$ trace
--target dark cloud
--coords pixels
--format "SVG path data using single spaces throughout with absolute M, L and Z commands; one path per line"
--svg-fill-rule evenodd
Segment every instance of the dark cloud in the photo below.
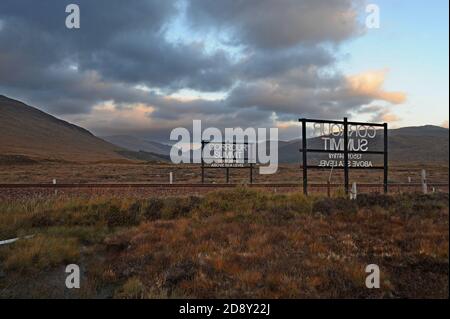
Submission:
M 107 1 L 77 1 L 81 9 L 81 30 L 70 30 L 65 27 L 65 6 L 73 1 L 46 0 L 40 1 L 13 1 L 5 0 L 0 3 L 0 19 L 4 22 L 0 35 L 1 48 L 0 71 L 0 86 L 31 91 L 36 91 L 35 95 L 43 95 L 42 90 L 59 91 L 64 85 L 69 96 L 75 81 L 82 80 L 85 72 L 95 71 L 105 81 L 124 83 L 129 85 L 144 84 L 149 86 L 173 90 L 187 87 L 204 91 L 212 91 L 226 88 L 231 85 L 232 78 L 227 70 L 229 62 L 225 53 L 219 51 L 212 54 L 206 54 L 202 43 L 174 44 L 165 40 L 164 29 L 177 12 L 173 1 L 138 1 L 132 4 L 117 0 Z M 72 73 L 73 77 L 68 79 L 66 69 L 70 66 L 77 67 L 80 74 Z M 80 109 L 61 107 L 61 113 L 82 111 L 87 108 L 80 105 Z M 86 90 L 85 94 L 92 94 L 91 90 Z
M 382 92 L 383 73 L 379 73 L 375 85 L 365 85 L 364 78 L 349 79 L 334 68 L 339 44 L 362 33 L 354 15 L 360 4 L 359 0 L 250 0 L 242 1 L 220 0 L 146 0 L 129 2 L 121 0 L 20 0 L 1 0 L 0 5 L 0 91 L 57 115 L 61 115 L 98 132 L 113 133 L 117 131 L 167 137 L 171 126 L 191 125 L 193 119 L 203 119 L 205 124 L 219 127 L 242 126 L 272 126 L 275 122 L 295 120 L 299 115 L 332 118 L 342 117 L 377 99 L 395 101 L 403 100 L 397 93 Z M 170 94 L 186 88 L 202 92 L 227 92 L 221 100 L 196 99 L 192 100 L 169 98 Z M 65 27 L 65 6 L 70 3 L 78 3 L 81 9 L 81 30 L 70 30 Z M 168 31 L 178 22 L 184 19 L 184 26 L 178 30 L 179 41 L 169 40 Z M 111 100 L 115 110 L 99 115 L 96 106 Z M 150 120 L 148 129 L 129 122 L 137 116 L 146 117 Z M 145 105 L 153 111 L 134 114 L 130 108 Z M 372 112 L 376 116 L 386 114 L 377 109 Z M 212 45 L 208 42 L 211 36 L 216 40 Z
M 141 83 L 151 86 L 161 87 L 172 90 L 184 88 L 196 89 L 202 91 L 217 91 L 228 88 L 232 83 L 232 77 L 229 60 L 224 52 L 216 52 L 212 54 L 206 54 L 203 45 L 195 43 L 188 45 L 167 43 L 157 35 L 150 36 L 139 33 L 116 38 L 109 46 L 96 53 L 94 59 L 90 54 L 80 57 L 81 69 L 95 69 L 108 79 L 116 81 L 125 81 L 129 83 Z
M 337 43 L 346 40 L 360 32 L 355 18 L 358 1 L 344 0 L 252 0 L 238 1 L 220 0 L 216 1 L 204 0 L 189 1 L 188 12 L 192 27 L 203 29 L 214 29 L 219 32 L 229 33 L 230 42 L 263 49 L 277 49 L 291 47 L 301 44 L 311 45 L 324 42 Z
M 331 65 L 335 60 L 332 54 L 323 47 L 312 47 L 284 50 L 268 53 L 264 51 L 254 51 L 253 53 L 246 56 L 237 64 L 236 69 L 238 70 L 239 78 L 250 81 L 255 79 L 274 78 L 281 77 L 280 80 L 288 74 L 292 74 L 293 71 L 304 70 L 313 66 L 324 66 Z

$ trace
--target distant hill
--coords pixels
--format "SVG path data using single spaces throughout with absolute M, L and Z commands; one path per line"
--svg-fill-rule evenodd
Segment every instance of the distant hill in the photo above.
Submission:
M 415 163 L 449 163 L 449 130 L 446 128 L 430 125 L 415 127 L 407 127 L 396 129 L 392 129 L 388 131 L 388 144 L 389 158 L 390 162 Z M 301 139 L 284 142 L 280 142 L 279 147 L 279 161 L 283 163 L 292 163 L 299 162 L 301 154 L 298 150 L 301 148 Z M 383 144 L 383 139 L 381 131 L 370 145 L 370 150 L 382 150 Z M 308 139 L 308 147 L 313 148 L 323 148 L 323 142 L 319 136 L 318 138 Z
M 389 131 L 389 144 L 390 156 L 393 161 L 404 162 L 416 162 L 423 163 L 427 162 L 440 163 L 449 163 L 449 129 L 437 126 L 427 125 L 426 126 L 414 127 L 405 127 Z
M 170 161 L 169 157 L 171 146 L 156 142 L 126 135 L 108 136 L 103 138 L 107 141 L 97 137 L 85 129 L 57 118 L 21 102 L 0 95 L 0 163 L 33 163 L 39 160 L 56 160 L 86 162 L 99 161 L 125 161 L 130 159 L 149 161 Z M 413 163 L 449 163 L 449 130 L 438 126 L 427 125 L 418 127 L 407 127 L 389 130 L 389 158 L 390 162 Z M 299 163 L 301 141 L 297 139 L 292 141 L 279 141 L 279 162 L 284 163 Z M 381 149 L 383 143 L 382 134 L 378 134 L 376 138 L 370 144 L 371 149 Z M 323 141 L 319 138 L 308 139 L 308 147 L 323 147 Z
M 163 155 L 167 156 L 170 154 L 171 146 L 156 142 L 128 135 L 116 135 L 112 136 L 104 136 L 101 138 L 113 144 L 125 149 L 137 152 L 144 152 Z
M 0 163 L 6 164 L 15 163 L 32 163 L 39 160 L 50 160 L 83 162 L 104 161 L 126 161 L 130 159 L 153 161 L 164 161 L 168 158 L 148 152 L 134 152 L 112 144 L 95 136 L 87 130 L 83 128 L 59 119 L 35 108 L 13 99 L 0 95 Z
M 141 151 L 134 151 L 124 150 L 122 151 L 118 151 L 119 154 L 129 159 L 136 160 L 151 162 L 170 162 L 171 160 L 169 155 L 156 154 L 156 153 Z

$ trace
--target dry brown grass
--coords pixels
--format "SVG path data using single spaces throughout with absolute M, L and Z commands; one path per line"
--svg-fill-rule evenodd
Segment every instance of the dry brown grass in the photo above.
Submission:
M 21 240 L 14 245 L 3 249 L 0 253 L 5 255 L 3 266 L 6 271 L 11 272 L 29 273 L 43 271 L 52 267 L 65 263 L 69 264 L 78 260 L 79 254 L 79 246 L 76 239 L 72 238 L 55 238 L 39 235 L 32 238 Z
M 29 275 L 15 276 L 19 271 L 28 275 L 30 269 L 36 269 L 40 274 L 60 271 L 58 267 L 73 260 L 85 269 L 80 297 L 157 298 L 191 297 L 202 298 L 448 298 L 448 194 L 420 195 L 407 194 L 396 196 L 366 195 L 353 202 L 342 198 L 304 197 L 298 193 L 278 194 L 253 190 L 244 187 L 225 191 L 217 191 L 201 197 L 177 197 L 144 200 L 128 199 L 93 198 L 86 202 L 80 200 L 24 203 L 10 206 L 5 214 L 0 214 L 0 234 L 41 234 L 37 239 L 23 240 L 6 248 L 0 246 L 0 268 L 7 274 L 0 282 L 0 296 L 26 296 L 46 289 L 46 275 L 38 285 L 29 286 Z M 381 289 L 368 290 L 365 286 L 365 265 L 377 263 L 381 270 Z M 6 225 L 1 221 L 12 221 L 14 215 L 17 221 L 12 225 Z M 8 207 L 4 202 L 0 207 Z
M 193 182 L 201 182 L 201 169 L 199 164 L 183 165 L 147 163 L 93 163 L 85 164 L 54 162 L 38 162 L 34 164 L 12 164 L 0 166 L 0 183 L 51 183 L 54 177 L 60 183 L 76 183 L 99 182 L 107 183 L 134 182 L 169 183 L 169 172 L 173 172 L 174 183 Z M 399 163 L 390 163 L 390 182 L 401 182 L 405 184 L 408 180 L 408 176 L 412 178 L 412 182 L 416 183 L 420 182 L 421 169 L 427 169 L 428 182 L 446 182 L 449 176 L 448 164 L 406 165 Z M 280 164 L 277 174 L 267 175 L 259 175 L 256 168 L 253 176 L 255 183 L 283 182 L 302 183 L 302 173 L 299 164 Z M 350 170 L 350 179 L 359 183 L 367 182 L 376 183 L 382 183 L 382 171 Z M 207 169 L 206 174 L 206 181 L 210 183 L 225 183 L 225 169 Z M 249 171 L 245 169 L 230 169 L 230 181 L 234 183 L 243 183 L 249 181 Z M 309 175 L 310 182 L 326 182 L 330 170 L 310 170 Z M 332 183 L 343 183 L 343 175 L 341 171 L 334 170 L 332 177 Z

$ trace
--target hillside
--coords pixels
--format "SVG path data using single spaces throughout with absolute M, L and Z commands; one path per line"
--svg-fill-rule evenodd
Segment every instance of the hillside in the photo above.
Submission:
M 23 103 L 0 95 L 0 162 L 21 162 L 28 163 L 34 160 L 60 160 L 84 162 L 134 159 L 150 161 L 168 161 L 171 146 L 165 144 L 126 135 L 107 136 L 102 139 L 95 136 L 86 129 L 64 121 Z M 418 127 L 407 127 L 389 130 L 389 158 L 391 162 L 414 163 L 449 163 L 449 133 L 448 129 L 436 126 L 427 125 Z M 299 163 L 301 139 L 289 141 L 279 141 L 279 162 L 284 163 Z M 370 144 L 371 150 L 381 150 L 383 143 L 382 134 L 377 134 L 376 138 Z M 319 136 L 308 140 L 308 147 L 322 148 L 324 144 Z M 318 157 L 310 154 L 310 159 Z
M 438 126 L 426 125 L 428 126 L 414 127 L 406 127 L 390 131 L 390 137 L 389 146 L 391 153 L 392 160 L 404 162 L 424 162 L 449 163 L 449 130 Z
M 388 142 L 389 158 L 390 162 L 417 163 L 448 163 L 449 159 L 449 130 L 446 128 L 430 125 L 425 126 L 411 127 L 407 127 L 396 129 L 392 129 L 388 131 L 389 143 Z M 279 158 L 281 163 L 290 163 L 299 162 L 301 154 L 297 151 L 301 148 L 301 139 L 279 143 Z M 370 150 L 382 150 L 383 140 L 381 131 L 370 145 Z M 320 137 L 316 138 L 308 139 L 308 147 L 323 148 L 323 143 Z
M 105 136 L 101 138 L 113 144 L 131 151 L 140 152 L 146 152 L 168 156 L 170 153 L 171 146 L 156 142 L 128 135 L 116 135 L 112 136 Z
M 22 158 L 79 161 L 83 162 L 113 160 L 123 160 L 126 158 L 116 152 L 121 149 L 95 136 L 87 130 L 57 118 L 28 105 L 1 95 L 0 96 L 0 155 L 5 158 L 12 157 Z

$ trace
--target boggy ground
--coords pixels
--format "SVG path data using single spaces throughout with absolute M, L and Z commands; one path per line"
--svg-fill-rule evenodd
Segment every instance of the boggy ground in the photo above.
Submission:
M 448 194 L 417 195 L 407 194 L 393 196 L 375 195 L 360 195 L 356 202 L 337 196 L 331 199 L 317 196 L 305 197 L 299 193 L 277 194 L 241 187 L 234 189 L 217 191 L 200 196 L 138 199 L 118 197 L 49 198 L 0 201 L 0 240 L 18 236 L 23 239 L 0 247 L 0 297 L 5 298 L 186 298 L 448 298 L 448 226 Z M 76 263 L 81 267 L 81 289 L 69 290 L 65 287 L 65 265 Z M 381 289 L 367 289 L 365 267 L 369 264 L 378 264 L 381 272 Z
M 174 183 L 201 183 L 201 168 L 199 164 L 139 163 L 68 163 L 56 162 L 16 163 L 3 164 L 0 160 L 0 183 L 52 183 L 53 179 L 60 183 L 169 183 L 169 173 L 173 172 Z M 427 179 L 429 183 L 447 183 L 449 175 L 448 163 L 419 165 L 398 163 L 390 163 L 389 170 L 389 183 L 407 183 L 410 176 L 412 183 L 420 183 L 422 168 L 427 170 Z M 276 174 L 260 175 L 257 168 L 254 169 L 253 179 L 255 183 L 302 183 L 302 172 L 300 164 L 280 164 Z M 350 170 L 350 182 L 365 183 L 382 183 L 383 172 L 378 170 Z M 331 183 L 343 183 L 343 170 L 335 170 L 331 173 L 329 169 L 322 170 L 312 169 L 308 173 L 310 182 L 325 183 L 331 175 Z M 205 169 L 205 183 L 224 183 L 226 179 L 226 169 Z M 230 169 L 230 183 L 247 183 L 249 179 L 249 169 Z M 420 187 L 415 190 L 420 191 Z

